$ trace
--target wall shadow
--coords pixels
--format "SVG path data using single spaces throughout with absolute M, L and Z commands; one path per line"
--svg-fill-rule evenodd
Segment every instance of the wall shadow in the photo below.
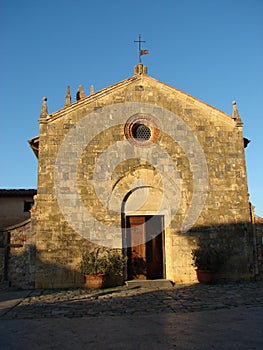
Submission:
M 218 264 L 214 268 L 215 281 L 222 282 L 229 282 L 247 280 L 254 280 L 262 275 L 262 260 L 259 259 L 259 256 L 263 256 L 262 246 L 257 243 L 262 239 L 256 235 L 255 225 L 250 222 L 245 222 L 243 223 L 236 223 L 207 226 L 200 226 L 191 228 L 186 234 L 189 240 L 190 241 L 195 243 L 196 247 L 205 252 L 212 253 L 212 260 L 214 256 L 214 264 Z
M 262 231 L 258 231 L 259 235 L 257 237 L 255 227 L 250 223 L 232 223 L 234 224 L 224 225 L 195 227 L 185 233 L 177 233 L 178 237 L 182 236 L 189 241 L 189 249 L 197 247 L 207 247 L 211 250 L 216 250 L 224 253 L 224 260 L 217 272 L 216 277 L 216 282 L 228 282 L 257 279 L 261 278 L 263 269 L 262 262 L 259 258 L 263 256 L 262 251 Z M 81 273 L 78 266 L 72 269 L 67 267 L 67 259 L 63 260 L 62 258 L 53 264 L 43 260 L 35 245 L 31 244 L 25 246 L 21 245 L 22 254 L 19 254 L 19 248 L 10 248 L 9 251 L 8 267 L 7 272 L 7 279 L 11 287 L 24 289 L 41 288 L 78 288 L 84 286 L 84 278 Z M 188 267 L 194 270 L 193 266 Z

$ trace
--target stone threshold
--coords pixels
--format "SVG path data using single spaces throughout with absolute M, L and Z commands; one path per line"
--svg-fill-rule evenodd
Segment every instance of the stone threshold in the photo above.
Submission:
M 154 280 L 130 280 L 125 282 L 126 286 L 131 287 L 154 288 L 162 288 L 166 287 L 169 288 L 174 286 L 174 282 L 164 279 L 156 279 Z

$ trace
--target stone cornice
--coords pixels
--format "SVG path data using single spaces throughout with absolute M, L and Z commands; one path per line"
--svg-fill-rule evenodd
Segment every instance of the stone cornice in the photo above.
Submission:
M 59 118 L 65 115 L 75 111 L 101 98 L 106 96 L 111 93 L 116 91 L 137 81 L 142 85 L 144 81 L 150 83 L 157 84 L 160 89 L 175 97 L 175 98 L 179 98 L 181 102 L 189 103 L 196 107 L 207 111 L 209 110 L 210 115 L 214 117 L 219 119 L 219 120 L 232 126 L 235 126 L 235 122 L 232 117 L 228 114 L 192 96 L 187 93 L 180 90 L 172 86 L 162 82 L 148 75 L 143 74 L 141 75 L 135 75 L 129 78 L 127 78 L 119 82 L 102 89 L 69 105 L 67 105 L 55 112 L 46 116 L 45 123 L 49 123 L 54 121 Z M 32 148 L 32 140 L 36 141 L 39 137 L 36 137 L 29 141 Z
M 139 81 L 141 78 L 141 76 L 134 76 L 102 89 L 80 100 L 73 103 L 69 106 L 66 106 L 59 110 L 47 116 L 47 122 L 52 122 L 66 113 L 70 113 L 78 109 L 103 97 L 119 89 L 129 85 L 137 80 Z
M 181 101 L 189 102 L 196 106 L 198 108 L 204 109 L 207 110 L 209 109 L 211 115 L 215 116 L 224 122 L 226 122 L 231 125 L 235 127 L 235 123 L 233 121 L 232 117 L 228 114 L 216 108 L 189 94 L 184 92 L 183 91 L 172 86 L 162 82 L 152 77 L 148 76 L 142 76 L 142 82 L 145 78 L 145 80 L 151 80 L 155 82 L 156 83 L 160 84 L 161 88 L 162 88 L 166 91 L 173 94 L 175 96 L 180 97 Z

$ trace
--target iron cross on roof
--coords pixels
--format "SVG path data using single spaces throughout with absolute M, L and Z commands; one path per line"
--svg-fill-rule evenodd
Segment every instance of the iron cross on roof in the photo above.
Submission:
M 145 43 L 147 41 L 141 40 L 141 34 L 139 34 L 139 40 L 136 40 L 133 42 L 138 43 L 139 59 L 139 63 L 141 63 L 141 56 L 149 53 L 149 51 L 147 50 L 142 50 L 141 47 L 141 43 Z

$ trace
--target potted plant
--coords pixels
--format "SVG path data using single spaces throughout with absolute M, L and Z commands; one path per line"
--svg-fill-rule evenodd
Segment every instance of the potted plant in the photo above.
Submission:
M 221 252 L 210 246 L 204 245 L 206 246 L 201 246 L 192 250 L 193 265 L 194 267 L 195 265 L 196 269 L 197 278 L 200 283 L 209 283 L 213 282 L 214 277 L 214 273 L 218 271 L 222 263 L 223 257 Z
M 122 253 L 117 250 L 109 250 L 108 253 L 108 267 L 106 277 L 106 287 L 110 287 L 118 285 L 122 285 L 124 281 L 123 275 L 124 269 L 126 266 L 127 261 L 127 257 L 122 255 Z
M 123 256 L 116 250 L 105 250 L 98 248 L 91 251 L 89 250 L 83 251 L 80 266 L 80 271 L 84 274 L 86 281 L 86 285 L 88 288 L 97 289 L 104 287 L 106 282 L 108 286 L 117 283 L 117 279 L 114 283 L 113 279 L 117 277 L 121 277 L 127 260 L 127 258 Z
M 107 268 L 107 257 L 105 253 L 102 253 L 100 249 L 99 248 L 91 251 L 83 251 L 80 265 L 80 269 L 83 274 L 84 274 L 86 282 L 86 286 L 89 288 L 94 289 L 98 289 L 102 287 L 105 279 Z

